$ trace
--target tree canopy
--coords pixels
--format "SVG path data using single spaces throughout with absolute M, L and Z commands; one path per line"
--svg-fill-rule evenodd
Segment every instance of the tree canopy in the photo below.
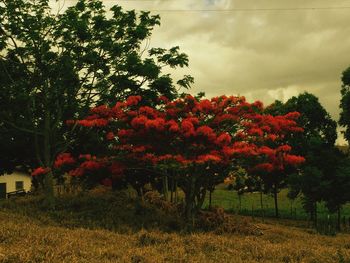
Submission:
M 188 66 L 188 56 L 180 52 L 178 47 L 166 48 L 149 48 L 149 41 L 153 29 L 160 24 L 160 17 L 146 12 L 124 11 L 118 6 L 113 6 L 108 13 L 100 0 L 80 0 L 74 5 L 63 11 L 56 12 L 51 8 L 49 0 L 29 1 L 19 0 L 13 1 L 1 0 L 0 5 L 0 100 L 2 104 L 0 111 L 0 152 L 1 166 L 9 170 L 19 164 L 32 167 L 38 164 L 51 167 L 56 155 L 71 145 L 74 139 L 71 127 L 67 129 L 64 120 L 85 116 L 93 105 L 107 104 L 132 95 L 142 95 L 146 103 L 151 104 L 162 94 L 170 98 L 176 98 L 178 91 L 175 86 L 188 88 L 193 81 L 192 76 L 185 76 L 175 84 L 169 74 L 162 73 L 162 69 L 166 66 L 173 68 Z
M 341 109 L 339 124 L 344 127 L 345 127 L 344 136 L 345 138 L 349 143 L 350 139 L 350 67 L 348 67 L 342 74 L 341 80 L 342 82 L 341 92 L 340 111 Z
M 141 179 L 130 176 L 129 171 L 151 171 L 154 177 L 165 176 L 174 177 L 185 194 L 186 215 L 188 219 L 201 207 L 207 190 L 211 189 L 215 185 L 224 181 L 230 171 L 240 166 L 250 170 L 279 171 L 303 162 L 305 158 L 291 154 L 291 146 L 282 143 L 286 134 L 299 132 L 303 130 L 295 124 L 299 114 L 296 112 L 275 116 L 263 114 L 263 107 L 260 102 L 250 103 L 246 102 L 244 97 L 228 97 L 224 96 L 208 99 L 199 99 L 188 95 L 170 102 L 166 97 L 161 97 L 156 107 L 143 106 L 140 96 L 132 96 L 123 102 L 117 102 L 113 107 L 103 106 L 94 107 L 91 111 L 91 115 L 81 120 L 69 120 L 68 123 L 86 127 L 95 130 L 95 134 L 100 140 L 96 149 L 92 148 L 93 152 L 67 153 L 61 153 L 55 163 L 55 168 L 61 169 L 66 168 L 61 172 L 67 172 L 72 176 L 80 179 L 84 182 L 102 183 L 125 180 L 132 185 L 137 185 L 131 181 Z M 33 176 L 45 176 L 51 167 L 41 167 L 34 171 Z M 142 176 L 143 184 L 148 183 L 147 176 Z M 104 151 L 101 151 L 100 145 L 104 145 Z

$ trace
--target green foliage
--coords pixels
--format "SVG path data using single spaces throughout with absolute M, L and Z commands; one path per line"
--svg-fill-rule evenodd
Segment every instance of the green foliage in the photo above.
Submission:
M 337 167 L 335 171 L 333 171 L 334 175 L 328 180 L 328 186 L 327 197 L 325 198 L 327 207 L 330 211 L 334 213 L 339 209 L 345 204 L 350 201 L 350 191 L 349 193 L 350 185 L 350 167 L 349 158 L 342 158 Z
M 341 82 L 342 81 L 341 93 L 340 110 L 341 108 L 339 124 L 344 127 L 345 127 L 344 136 L 347 141 L 350 141 L 350 67 L 349 67 L 342 74 Z
M 314 219 L 316 211 L 315 212 L 317 202 L 330 200 L 331 192 L 338 191 L 338 188 L 334 184 L 337 176 L 335 172 L 336 168 L 341 157 L 341 153 L 335 148 L 334 144 L 337 136 L 336 129 L 337 125 L 320 103 L 317 97 L 309 93 L 303 93 L 296 97 L 293 97 L 284 104 L 280 102 L 276 102 L 269 110 L 274 114 L 282 112 L 297 111 L 302 114 L 298 120 L 299 125 L 304 128 L 304 133 L 302 134 L 287 138 L 288 141 L 298 154 L 305 156 L 306 160 L 300 172 L 288 175 L 288 182 L 290 186 L 290 197 L 295 198 L 299 193 L 303 193 L 303 200 L 304 208 Z
M 177 96 L 177 90 L 170 75 L 161 73 L 165 65 L 174 68 L 188 66 L 188 57 L 176 47 L 168 49 L 154 48 L 147 50 L 153 27 L 160 25 L 159 15 L 152 15 L 148 12 L 123 11 L 119 6 L 112 7 L 109 14 L 100 0 L 79 0 L 76 4 L 56 13 L 50 5 L 55 3 L 47 0 L 11 1 L 1 0 L 0 5 L 0 100 L 2 104 L 0 111 L 0 150 L 1 168 L 8 170 L 19 164 L 31 167 L 38 165 L 51 167 L 57 153 L 64 151 L 74 143 L 75 128 L 71 130 L 65 125 L 64 120 L 85 116 L 92 106 L 102 104 L 113 104 L 118 100 L 122 100 L 131 95 L 141 95 L 146 103 L 151 104 L 162 94 L 171 99 Z M 194 79 L 188 75 L 176 82 L 180 87 L 189 88 Z

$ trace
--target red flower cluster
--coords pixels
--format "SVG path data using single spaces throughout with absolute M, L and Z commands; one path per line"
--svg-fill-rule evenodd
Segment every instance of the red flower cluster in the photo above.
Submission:
M 47 174 L 50 170 L 50 168 L 38 167 L 39 168 L 34 169 L 31 174 L 31 176 L 35 177 L 38 176 Z
M 200 163 L 215 162 L 221 162 L 222 160 L 219 156 L 211 154 L 205 154 L 207 155 L 202 155 L 198 156 L 197 161 L 196 159 L 196 163 Z
M 91 110 L 91 115 L 83 120 L 76 121 L 79 126 L 96 127 L 104 130 L 107 140 L 110 140 L 116 156 L 123 159 L 119 162 L 106 162 L 105 158 L 114 156 L 104 156 L 100 159 L 85 155 L 79 157 L 81 164 L 69 172 L 73 176 L 81 176 L 87 171 L 95 171 L 103 168 L 107 170 L 115 177 L 123 176 L 126 165 L 131 160 L 141 166 L 157 166 L 158 164 L 177 163 L 177 167 L 185 168 L 195 165 L 208 169 L 212 166 L 217 166 L 227 167 L 235 158 L 259 170 L 270 172 L 277 169 L 281 169 L 286 165 L 297 165 L 303 162 L 304 158 L 290 154 L 292 150 L 290 146 L 285 144 L 284 138 L 287 133 L 301 132 L 302 128 L 297 126 L 296 120 L 300 113 L 294 112 L 279 116 L 265 115 L 262 103 L 258 101 L 251 104 L 245 101 L 245 97 L 225 96 L 201 100 L 189 95 L 170 102 L 165 98 L 159 98 L 159 105 L 155 107 L 140 106 L 141 96 L 131 96 L 124 102 L 119 102 L 113 107 L 100 106 Z M 73 160 L 63 156 L 56 160 L 58 168 L 64 164 L 73 164 Z M 110 153 L 110 148 L 106 152 Z
M 107 126 L 108 122 L 108 120 L 100 118 L 95 119 L 88 120 L 88 119 L 83 120 L 79 120 L 77 123 L 82 126 L 87 127 L 103 127 Z
M 198 135 L 202 135 L 206 137 L 209 141 L 214 141 L 216 139 L 216 135 L 212 128 L 208 127 L 210 126 L 203 125 L 205 126 L 199 126 L 201 127 L 197 128 L 196 132 Z
M 88 160 L 84 162 L 79 166 L 85 170 L 98 170 L 103 167 L 104 167 L 103 163 L 100 162 L 96 160 Z
M 230 135 L 228 133 L 225 133 L 221 134 L 221 135 L 217 137 L 216 141 L 216 145 L 217 144 L 221 146 L 228 145 L 230 144 L 232 139 Z
M 286 154 L 284 157 L 285 162 L 290 165 L 298 165 L 304 162 L 305 162 L 305 158 L 301 156 L 292 155 Z
M 115 136 L 113 132 L 108 132 L 106 135 L 106 139 L 108 140 L 112 140 L 116 137 Z
M 141 100 L 141 96 L 131 96 L 127 98 L 126 103 L 127 106 L 136 106 Z
M 76 161 L 70 153 L 63 153 L 58 155 L 54 163 L 54 168 L 59 168 L 65 165 L 72 165 L 76 163 Z

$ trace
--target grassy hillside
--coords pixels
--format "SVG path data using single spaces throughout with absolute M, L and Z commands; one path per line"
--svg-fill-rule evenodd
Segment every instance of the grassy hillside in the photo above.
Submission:
M 216 234 L 212 232 L 196 232 L 191 234 L 180 231 L 179 221 L 150 206 L 140 204 L 126 195 L 101 194 L 92 193 L 73 198 L 68 196 L 58 200 L 56 211 L 46 211 L 44 207 L 40 207 L 40 197 L 28 198 L 0 202 L 0 262 L 350 262 L 350 234 L 339 234 L 335 237 L 322 236 L 304 228 L 281 225 L 271 220 L 265 223 L 251 222 L 262 229 L 263 235 Z M 239 216 L 238 220 L 248 220 Z

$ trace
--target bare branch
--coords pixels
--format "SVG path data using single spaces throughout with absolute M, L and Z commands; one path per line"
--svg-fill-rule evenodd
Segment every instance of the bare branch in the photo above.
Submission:
M 20 131 L 21 131 L 33 134 L 42 135 L 43 135 L 43 133 L 29 129 L 22 127 L 20 127 L 15 124 L 11 122 L 6 120 L 2 120 L 2 121 L 16 129 Z

